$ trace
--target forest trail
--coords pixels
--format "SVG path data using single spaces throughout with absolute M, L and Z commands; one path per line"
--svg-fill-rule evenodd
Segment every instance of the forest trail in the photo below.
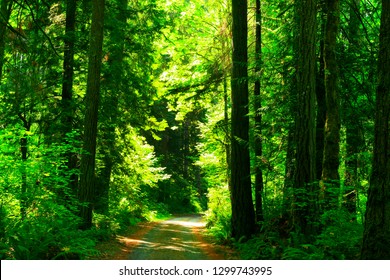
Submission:
M 217 245 L 206 239 L 202 233 L 204 230 L 205 225 L 200 215 L 185 215 L 181 216 L 176 216 L 165 221 L 150 223 L 144 223 L 137 226 L 137 230 L 128 236 L 117 236 L 117 245 L 121 246 L 120 250 L 106 258 L 113 259 L 148 260 L 209 260 L 234 259 L 234 252 L 230 249 L 223 246 Z
M 135 247 L 129 255 L 129 259 L 138 260 L 203 260 L 216 258 L 217 256 L 212 255 L 213 252 L 208 248 L 209 244 L 204 243 L 199 236 L 198 230 L 204 226 L 200 216 L 182 216 L 169 219 L 158 224 L 146 234 L 144 236 L 136 248 Z

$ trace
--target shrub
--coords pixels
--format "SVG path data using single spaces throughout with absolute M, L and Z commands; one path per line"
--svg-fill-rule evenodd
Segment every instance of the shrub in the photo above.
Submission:
M 227 187 L 215 187 L 209 189 L 208 198 L 208 209 L 205 214 L 206 222 L 206 226 L 209 232 L 217 239 L 221 241 L 226 241 L 229 239 L 231 232 L 231 212 L 230 195 L 229 191 Z
M 316 246 L 320 247 L 324 254 L 324 259 L 355 259 L 359 258 L 361 241 L 363 234 L 363 228 L 361 224 L 355 221 L 354 216 L 343 209 L 333 210 L 325 212 L 322 216 L 321 222 L 323 228 L 316 241 Z

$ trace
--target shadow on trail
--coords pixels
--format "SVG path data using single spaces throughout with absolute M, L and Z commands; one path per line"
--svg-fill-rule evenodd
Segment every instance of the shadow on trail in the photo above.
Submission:
M 208 255 L 202 250 L 203 245 L 194 232 L 198 228 L 204 227 L 204 224 L 201 220 L 201 216 L 192 216 L 176 217 L 158 224 L 155 228 L 151 229 L 146 235 L 142 237 L 142 240 L 138 240 L 139 245 L 135 247 L 129 256 L 129 259 L 134 260 L 205 260 L 209 259 Z

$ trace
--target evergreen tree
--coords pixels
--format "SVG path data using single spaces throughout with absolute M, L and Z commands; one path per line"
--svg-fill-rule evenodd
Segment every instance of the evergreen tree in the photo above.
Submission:
M 340 184 L 339 168 L 340 132 L 340 113 L 339 115 L 340 102 L 338 84 L 338 69 L 336 57 L 336 45 L 340 16 L 340 5 L 338 0 L 326 0 L 326 12 L 327 10 L 324 45 L 324 62 L 326 103 L 326 113 L 324 150 L 322 176 L 322 181 L 324 192 L 326 208 L 333 208 L 337 206 L 338 195 Z
M 315 89 L 316 37 L 316 21 L 317 9 L 315 0 L 296 0 L 298 37 L 296 65 L 297 87 L 297 100 L 296 123 L 295 135 L 296 143 L 296 156 L 294 178 L 294 190 L 293 217 L 294 225 L 298 231 L 302 232 L 305 236 L 309 236 L 315 233 L 314 226 L 316 215 L 316 198 L 317 190 L 315 182 L 316 177 L 315 130 Z
M 390 252 L 388 249 L 390 246 L 390 127 L 389 129 L 390 120 L 390 51 L 388 46 L 390 45 L 390 1 L 382 0 L 382 6 L 378 68 L 378 83 L 376 97 L 376 108 L 374 149 L 371 178 L 368 194 L 367 206 L 362 249 L 361 255 L 362 259 L 390 259 Z
M 232 215 L 232 236 L 236 238 L 245 237 L 249 238 L 255 231 L 255 216 L 252 198 L 251 187 L 249 149 L 249 140 L 248 93 L 248 64 L 247 41 L 248 32 L 247 13 L 247 0 L 232 0 L 232 16 L 233 22 L 232 26 L 233 42 L 233 51 L 232 60 L 233 62 L 231 84 L 232 107 L 231 120 L 231 182 L 232 188 L 231 193 Z
M 262 150 L 261 129 L 262 123 L 261 100 L 261 82 L 262 60 L 261 56 L 262 46 L 261 48 L 262 40 L 261 34 L 262 30 L 261 0 L 256 0 L 256 5 L 255 14 L 256 18 L 255 39 L 255 56 L 256 62 L 255 71 L 256 79 L 254 87 L 254 110 L 255 118 L 254 116 L 255 138 L 254 142 L 255 162 L 254 172 L 255 178 L 254 186 L 255 192 L 255 199 L 256 221 L 259 222 L 263 221 L 263 205 L 262 201 L 263 183 L 263 175 L 259 160 L 261 159 L 262 155 Z
M 81 228 L 88 229 L 92 226 L 92 215 L 95 186 L 95 167 L 96 145 L 99 100 L 100 96 L 100 77 L 102 56 L 103 34 L 104 12 L 105 4 L 105 0 L 94 0 L 92 3 L 92 23 L 90 37 L 90 43 L 86 100 L 86 110 L 84 122 L 84 138 L 83 143 L 84 153 L 81 160 L 81 171 L 79 193 L 79 199 L 81 204 L 80 209 L 80 216 L 82 220 Z

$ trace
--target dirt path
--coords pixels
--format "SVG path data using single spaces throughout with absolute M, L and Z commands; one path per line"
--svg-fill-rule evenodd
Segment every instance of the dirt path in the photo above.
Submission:
M 114 252 L 108 253 L 104 259 L 111 259 L 150 260 L 205 260 L 228 259 L 235 259 L 234 254 L 230 249 L 216 245 L 205 239 L 203 233 L 205 225 L 200 215 L 188 215 L 184 216 L 178 216 L 159 223 L 145 223 L 138 226 L 136 231 L 127 236 L 118 236 L 115 244 L 108 244 L 99 250 L 103 251 L 114 250 Z
M 138 260 L 156 260 L 160 259 L 171 260 L 203 260 L 212 258 L 206 250 L 205 251 L 207 245 L 202 242 L 196 233 L 196 229 L 204 226 L 199 216 L 186 216 L 182 217 L 176 217 L 158 224 L 145 235 L 139 245 L 133 250 L 129 256 L 129 259 Z

